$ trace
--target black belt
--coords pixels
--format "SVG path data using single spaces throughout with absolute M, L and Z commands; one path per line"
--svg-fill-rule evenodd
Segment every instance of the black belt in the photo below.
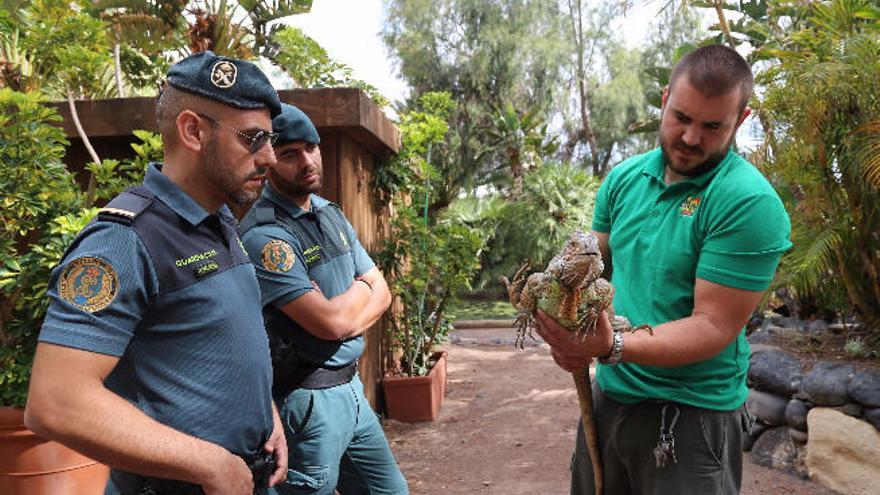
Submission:
M 295 370 L 291 373 L 282 377 L 273 387 L 273 391 L 276 397 L 284 397 L 294 390 L 302 388 L 314 390 L 330 388 L 339 385 L 349 383 L 353 378 L 357 371 L 357 360 L 347 365 L 336 369 L 310 366 L 297 366 Z
M 182 481 L 143 476 L 113 469 L 111 476 L 123 495 L 204 495 L 202 488 L 198 485 Z M 236 454 L 244 460 L 251 472 L 254 484 L 254 495 L 265 494 L 269 479 L 276 468 L 276 462 L 272 453 L 260 452 L 255 454 Z

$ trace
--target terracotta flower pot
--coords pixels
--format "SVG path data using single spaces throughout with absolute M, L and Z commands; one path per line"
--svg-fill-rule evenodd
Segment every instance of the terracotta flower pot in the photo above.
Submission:
M 405 376 L 401 377 L 395 376 L 383 378 L 382 383 L 388 417 L 396 420 L 408 422 L 433 421 L 437 418 L 442 401 L 445 395 L 447 379 L 447 353 L 444 351 L 435 355 L 437 359 L 435 365 L 426 376 L 411 377 Z
M 24 410 L 19 408 L 0 407 L 0 494 L 45 495 L 103 495 L 106 482 L 109 475 L 109 468 L 57 442 L 49 441 L 39 437 L 24 426 Z

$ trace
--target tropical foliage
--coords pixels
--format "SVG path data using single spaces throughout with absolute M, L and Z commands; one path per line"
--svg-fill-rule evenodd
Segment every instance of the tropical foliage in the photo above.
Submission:
M 90 208 L 87 199 L 62 161 L 67 143 L 62 130 L 53 124 L 61 119 L 53 109 L 42 104 L 42 97 L 35 93 L 20 93 L 3 87 L 0 92 L 0 161 L 3 165 L 0 188 L 5 193 L 0 200 L 0 366 L 0 404 L 24 406 L 37 334 L 48 305 L 46 294 L 51 269 L 59 262 L 65 250 L 74 237 L 97 212 L 97 208 Z M 156 158 L 158 136 L 143 132 L 140 136 L 144 143 L 135 147 L 139 158 L 114 165 L 126 172 L 127 179 L 100 174 L 98 183 L 102 191 L 112 192 L 124 185 L 120 181 L 140 181 L 147 161 Z
M 880 167 L 880 10 L 876 3 L 866 0 L 835 0 L 790 8 L 798 21 L 778 45 L 766 45 L 761 56 L 779 61 L 761 74 L 760 81 L 766 92 L 760 104 L 769 125 L 766 129 L 768 146 L 763 149 L 762 166 L 780 188 L 792 217 L 794 249 L 784 260 L 779 283 L 792 287 L 803 297 L 817 298 L 828 308 L 840 313 L 855 312 L 869 327 L 874 328 L 874 345 L 880 342 Z
M 426 93 L 419 101 L 416 109 L 402 115 L 400 125 L 403 141 L 403 149 L 390 163 L 380 168 L 376 177 L 377 188 L 384 191 L 383 197 L 390 201 L 394 214 L 391 221 L 390 232 L 376 257 L 377 263 L 387 276 L 397 310 L 387 314 L 391 329 L 385 354 L 394 360 L 389 365 L 390 371 L 410 375 L 425 375 L 430 369 L 430 359 L 436 346 L 444 341 L 452 325 L 447 311 L 461 292 L 470 289 L 471 280 L 479 267 L 479 255 L 484 241 L 476 231 L 458 222 L 437 219 L 431 216 L 428 209 L 432 192 L 431 182 L 438 177 L 429 158 L 431 148 L 444 139 L 448 130 L 447 120 L 454 107 L 448 93 Z
M 484 236 L 486 247 L 481 256 L 481 266 L 477 286 L 481 288 L 491 288 L 500 289 L 499 277 L 509 276 L 524 264 L 536 267 L 544 267 L 572 233 L 578 229 L 590 229 L 595 195 L 600 182 L 582 168 L 571 164 L 548 163 L 527 173 L 525 177 L 523 192 L 516 200 L 508 201 L 498 195 L 482 197 L 467 197 L 456 200 L 442 216 L 447 219 L 469 226 Z

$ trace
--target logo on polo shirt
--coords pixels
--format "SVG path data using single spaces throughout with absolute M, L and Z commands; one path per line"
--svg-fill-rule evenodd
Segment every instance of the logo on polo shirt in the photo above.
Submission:
M 347 237 L 345 235 L 342 231 L 339 231 L 339 236 L 343 244 L 346 248 L 349 246 Z
M 61 297 L 66 301 L 80 309 L 92 313 L 99 311 L 107 307 L 114 299 L 118 291 L 118 277 L 113 267 L 106 261 L 97 257 L 85 256 L 71 261 L 60 276 L 58 290 Z
M 680 214 L 683 216 L 692 216 L 700 204 L 701 202 L 701 198 L 688 196 L 682 203 L 680 207 Z

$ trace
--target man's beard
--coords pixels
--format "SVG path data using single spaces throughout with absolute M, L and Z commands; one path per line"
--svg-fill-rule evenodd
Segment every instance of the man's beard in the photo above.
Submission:
M 258 199 L 260 191 L 256 190 L 249 190 L 244 187 L 247 181 L 255 177 L 264 175 L 266 168 L 259 166 L 244 178 L 238 179 L 234 173 L 235 167 L 230 164 L 221 162 L 216 141 L 211 137 L 206 141 L 205 148 L 202 154 L 203 168 L 208 179 L 218 187 L 232 203 L 240 205 L 250 205 Z
M 709 155 L 695 166 L 689 169 L 681 169 L 672 162 L 668 151 L 669 147 L 661 140 L 661 151 L 665 166 L 680 176 L 689 177 L 695 177 L 712 170 L 718 166 L 725 158 L 731 146 L 734 136 L 731 136 L 727 143 L 717 152 Z M 685 145 L 679 141 L 675 146 L 696 150 L 701 153 L 704 151 L 699 147 L 690 147 Z
M 323 176 L 320 170 L 316 172 L 319 178 L 312 186 L 303 186 L 299 185 L 294 182 L 287 179 L 275 169 L 270 169 L 268 173 L 272 181 L 273 186 L 286 196 L 292 198 L 302 198 L 314 193 L 318 193 L 321 189 Z

